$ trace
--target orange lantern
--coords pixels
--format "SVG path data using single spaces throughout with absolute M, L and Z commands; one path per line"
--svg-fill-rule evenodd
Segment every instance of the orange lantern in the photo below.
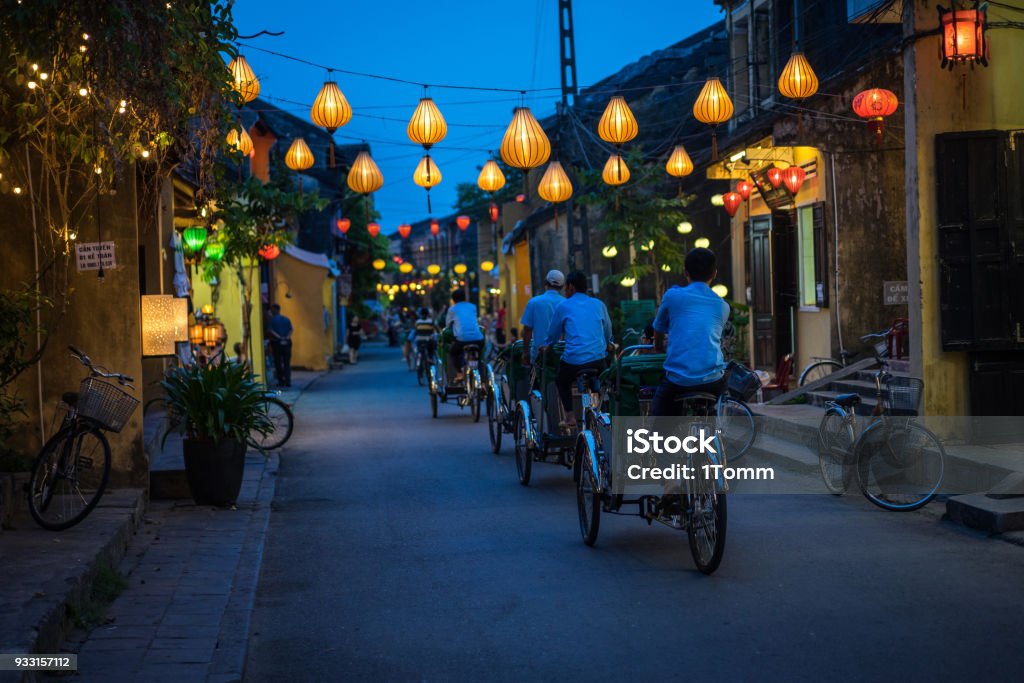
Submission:
M 805 179 L 806 173 L 802 167 L 794 165 L 782 171 L 782 178 L 787 188 L 793 195 L 797 194 Z
M 778 81 L 778 86 L 782 95 L 799 102 L 812 96 L 817 92 L 819 83 L 817 77 L 803 53 L 798 51 L 793 53 L 782 72 Z
M 402 224 L 398 226 L 398 231 L 402 239 L 408 238 L 411 233 L 411 226 L 407 224 Z
M 310 111 L 311 120 L 318 126 L 323 127 L 331 137 L 329 149 L 329 168 L 335 168 L 335 162 L 333 134 L 339 128 L 345 125 L 352 119 L 352 109 L 337 84 L 332 80 L 328 80 L 323 85 L 316 97 Z
M 456 218 L 456 223 L 458 227 L 461 231 L 465 231 L 469 227 L 471 220 L 469 216 L 461 215 Z
M 435 144 L 443 140 L 447 132 L 447 125 L 440 111 L 432 98 L 424 97 L 419 102 L 407 126 L 407 134 L 412 141 L 422 145 L 427 151 Z
M 686 176 L 693 172 L 694 166 L 683 144 L 677 144 L 674 149 L 666 165 L 666 170 L 668 174 L 674 177 L 681 178 Z
M 783 182 L 783 169 L 774 166 L 767 170 L 766 174 L 769 181 L 773 188 L 779 188 Z
M 736 192 L 741 196 L 743 200 L 748 200 L 753 189 L 753 184 L 747 180 L 740 180 L 736 186 Z
M 268 261 L 276 259 L 280 254 L 280 248 L 274 244 L 268 244 L 261 247 L 258 252 L 262 258 Z
M 250 102 L 257 97 L 260 91 L 260 83 L 244 56 L 240 55 L 232 59 L 228 65 L 228 69 L 231 75 L 232 84 L 232 88 L 239 96 L 243 104 Z
M 485 164 L 478 177 L 478 185 L 482 191 L 492 193 L 498 191 L 505 185 L 506 179 L 501 169 L 493 159 L 489 159 Z
M 620 146 L 626 142 L 633 140 L 637 135 L 639 130 L 636 119 L 622 96 L 612 96 L 598 124 L 598 133 L 602 140 Z
M 627 182 L 630 178 L 630 172 L 626 164 L 621 155 L 617 154 L 613 154 L 608 159 L 602 171 L 602 180 L 607 184 L 611 186 L 618 186 Z
M 379 223 L 375 222 L 370 222 L 367 226 L 367 231 L 371 237 L 376 238 L 379 234 L 381 229 Z
M 737 192 L 728 192 L 723 195 L 723 204 L 725 209 L 730 217 L 734 217 L 736 213 L 744 198 Z
M 347 233 L 351 225 L 350 219 L 346 218 L 341 218 L 336 221 L 337 228 L 343 235 Z
M 938 8 L 940 20 L 940 49 L 941 67 L 951 69 L 958 63 L 977 62 L 984 66 L 988 66 L 989 48 L 988 41 L 985 35 L 986 23 L 986 10 L 978 8 L 978 2 L 974 2 L 974 9 L 963 10 Z
M 881 143 L 884 118 L 893 114 L 898 106 L 897 96 L 889 90 L 878 88 L 873 88 L 860 93 L 853 99 L 853 110 L 860 117 L 866 119 L 870 130 L 875 136 L 877 145 Z
M 434 218 L 430 223 L 430 230 L 431 234 L 435 236 L 439 234 L 440 228 L 438 221 Z
M 716 126 L 726 122 L 732 117 L 734 109 L 733 104 L 719 78 L 713 77 L 707 80 L 693 106 L 693 113 L 695 118 L 705 124 L 712 126 L 712 160 L 717 160 L 717 149 Z
M 421 159 L 414 172 L 413 178 L 414 183 L 422 187 L 426 190 L 427 194 L 428 213 L 432 211 L 430 196 L 430 189 L 440 183 L 442 179 L 442 174 L 436 163 L 432 159 L 428 153 Z
M 492 202 L 490 205 L 488 210 L 490 219 L 492 223 L 496 223 L 499 217 L 499 210 L 498 205 Z

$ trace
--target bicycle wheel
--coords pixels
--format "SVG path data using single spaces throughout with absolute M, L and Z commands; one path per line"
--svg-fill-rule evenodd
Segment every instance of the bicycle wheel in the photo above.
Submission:
M 497 395 L 493 392 L 488 392 L 486 400 L 486 407 L 488 422 L 488 430 L 491 447 L 493 453 L 497 454 L 501 451 L 502 429 L 501 418 L 499 412 L 499 405 L 501 388 L 497 387 Z
M 419 386 L 423 386 L 426 380 L 427 370 L 427 363 L 424 354 L 420 353 L 417 356 L 417 379 Z
M 907 511 L 918 509 L 933 499 L 941 487 L 944 475 L 945 452 L 939 439 L 927 429 L 907 420 L 889 418 L 877 422 L 868 427 L 858 441 L 856 455 L 858 482 L 863 493 L 871 502 L 886 510 Z
M 687 511 L 688 517 L 687 534 L 692 557 L 697 568 L 700 572 L 707 575 L 713 573 L 718 567 L 724 553 L 727 525 L 727 505 L 726 496 L 718 491 L 714 478 L 700 476 L 703 472 L 702 465 L 713 464 L 704 457 L 696 467 L 698 474 L 691 482 L 692 490 L 687 496 Z
M 830 493 L 840 495 L 846 491 L 850 483 L 852 454 L 854 439 L 852 426 L 838 410 L 829 407 L 819 427 L 818 438 L 818 446 L 819 467 L 823 480 Z
M 29 506 L 32 517 L 43 528 L 56 531 L 66 529 L 82 521 L 100 501 L 108 481 L 111 462 L 111 453 L 108 441 L 100 430 L 83 424 L 72 424 L 62 429 L 44 445 L 35 461 L 29 481 Z
M 467 376 L 467 382 L 466 389 L 472 417 L 474 422 L 479 422 L 481 415 L 481 401 L 479 396 L 480 378 L 479 372 L 475 369 L 472 369 Z
M 575 456 L 580 465 L 580 469 L 577 481 L 577 501 L 580 529 L 583 542 L 590 547 L 596 543 L 600 524 L 601 502 L 597 482 L 593 473 L 592 460 L 595 456 L 586 445 Z
M 431 392 L 430 397 L 431 409 L 432 417 L 436 419 L 438 415 L 438 396 L 435 392 Z
M 515 457 L 517 472 L 520 483 L 524 486 L 528 486 L 531 478 L 532 468 L 533 454 L 527 443 L 527 417 L 521 409 L 517 411 L 515 422 Z
M 273 427 L 266 435 L 254 430 L 250 432 L 247 442 L 252 447 L 264 451 L 278 448 L 288 441 L 293 431 L 294 419 L 290 407 L 283 401 L 276 397 L 266 397 L 264 400 L 268 417 Z
M 743 401 L 723 393 L 717 407 L 717 412 L 722 439 L 726 446 L 726 453 L 730 462 L 734 462 L 738 460 L 750 449 L 757 435 L 757 425 L 751 410 Z
M 826 359 L 813 362 L 804 368 L 799 378 L 799 386 L 803 386 L 810 383 L 826 377 L 836 371 L 844 367 L 840 362 L 833 360 Z

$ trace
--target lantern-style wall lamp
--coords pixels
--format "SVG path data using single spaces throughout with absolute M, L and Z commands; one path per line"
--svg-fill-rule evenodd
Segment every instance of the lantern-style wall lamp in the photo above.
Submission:
M 987 67 L 989 56 L 989 46 L 986 34 L 986 7 L 981 5 L 975 0 L 972 9 L 948 9 L 938 6 L 939 22 L 941 67 L 953 69 L 957 64 L 977 62 Z
M 142 295 L 141 303 L 142 357 L 174 356 L 176 343 L 189 341 L 188 308 L 188 299 L 167 295 Z

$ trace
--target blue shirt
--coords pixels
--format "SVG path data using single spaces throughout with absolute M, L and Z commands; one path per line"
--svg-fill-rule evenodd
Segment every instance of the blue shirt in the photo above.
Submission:
M 482 341 L 483 337 L 478 324 L 476 307 L 468 302 L 459 302 L 449 308 L 446 318 L 446 326 L 453 326 L 453 330 L 456 340 L 465 342 L 474 341 Z
M 272 316 L 269 322 L 269 329 L 279 338 L 283 339 L 288 337 L 293 331 L 293 327 L 290 319 L 283 315 L 278 314 L 273 316 Z
M 612 338 L 612 326 L 606 306 L 603 301 L 578 292 L 557 305 L 543 345 L 552 346 L 564 336 L 565 347 L 560 360 L 570 365 L 580 365 L 603 359 L 607 356 L 607 347 Z
M 520 321 L 520 326 L 532 328 L 533 332 L 529 351 L 531 360 L 535 359 L 539 345 L 538 341 L 542 341 L 548 330 L 556 308 L 565 299 L 557 290 L 547 290 L 542 294 L 532 298 L 528 301 Z
M 703 282 L 694 282 L 685 287 L 674 286 L 665 293 L 653 324 L 654 331 L 667 334 L 667 352 L 664 368 L 668 380 L 680 386 L 694 386 L 716 381 L 723 376 L 726 364 L 721 349 L 721 334 L 730 312 L 729 305 Z

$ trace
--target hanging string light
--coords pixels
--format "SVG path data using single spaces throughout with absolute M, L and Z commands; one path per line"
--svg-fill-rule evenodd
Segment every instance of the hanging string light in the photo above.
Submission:
M 501 157 L 508 165 L 523 171 L 524 179 L 524 195 L 528 187 L 528 174 L 530 169 L 540 166 L 549 159 L 551 151 L 550 141 L 528 107 L 517 107 L 514 111 L 512 119 L 504 135 L 500 150 Z
M 299 177 L 299 185 L 300 195 L 302 192 L 302 177 L 301 172 L 313 167 L 314 159 L 312 152 L 305 141 L 302 137 L 297 137 L 292 142 L 285 156 L 285 163 L 288 168 L 300 174 Z
M 442 179 L 442 175 L 440 170 L 432 159 L 428 153 L 421 159 L 414 172 L 413 179 L 415 184 L 425 189 L 427 193 L 427 199 L 428 213 L 432 212 L 429 190 L 440 183 Z
M 335 168 L 335 146 L 333 136 L 336 130 L 347 124 L 352 119 L 352 111 L 351 107 L 338 86 L 331 78 L 331 73 L 329 69 L 328 78 L 316 96 L 310 111 L 310 116 L 313 123 L 325 129 L 330 136 L 329 155 L 329 168 Z
M 364 209 L 367 223 L 369 223 L 369 209 L 368 196 L 382 187 L 384 180 L 383 175 L 367 150 L 359 152 L 347 176 L 347 184 L 354 192 L 364 195 Z
M 239 96 L 243 105 L 249 103 L 257 97 L 260 91 L 260 84 L 258 79 L 246 59 L 242 55 L 238 55 L 229 62 L 228 69 L 231 74 L 232 82 L 232 88 Z
M 693 107 L 693 112 L 696 119 L 701 122 L 712 127 L 712 160 L 717 160 L 717 141 L 716 130 L 717 126 L 728 121 L 732 117 L 734 109 L 730 98 L 718 77 L 711 77 L 705 83 Z

